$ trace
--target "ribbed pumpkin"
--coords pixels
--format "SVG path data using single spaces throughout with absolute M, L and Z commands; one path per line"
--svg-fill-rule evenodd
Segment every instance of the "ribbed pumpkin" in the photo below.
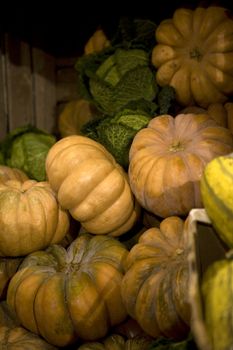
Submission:
M 231 154 L 219 157 L 217 157 L 207 164 L 204 170 L 201 180 L 201 194 L 205 209 L 217 233 L 227 245 L 228 247 L 233 248 L 233 198 L 232 194 L 233 184 L 233 152 Z
M 196 106 L 191 106 L 187 107 L 180 112 L 183 113 L 192 113 L 197 114 L 197 113 L 201 114 L 206 113 L 211 117 L 221 126 L 228 128 L 231 132 L 233 135 L 233 103 L 231 102 L 224 103 L 226 104 L 216 103 L 210 104 L 207 109 L 204 109 L 200 107 Z
M 16 272 L 23 258 L 21 257 L 17 258 L 4 258 L 0 257 L 0 300 L 2 300 L 6 297 L 6 293 L 9 282 L 11 278 Z
M 85 343 L 79 347 L 78 348 L 77 350 L 148 350 L 148 348 L 151 342 L 149 339 L 141 337 L 137 337 L 130 339 L 126 339 L 122 336 L 120 335 L 114 334 L 107 337 L 101 341 L 95 342 L 91 342 Z
M 95 115 L 94 109 L 89 102 L 84 99 L 76 99 L 78 100 L 73 100 L 67 103 L 64 108 L 60 114 L 58 118 L 58 129 L 62 138 L 70 135 L 77 135 L 81 133 L 81 129 L 84 124 L 89 121 L 93 119 Z
M 233 149 L 233 137 L 229 130 L 220 126 L 211 118 L 207 115 L 203 114 L 180 114 L 175 117 L 168 115 L 159 116 L 152 119 L 146 128 L 142 129 L 137 133 L 132 142 L 129 154 L 129 177 L 131 188 L 141 206 L 154 214 L 164 218 L 173 215 L 187 215 L 192 208 L 199 208 L 203 206 L 200 193 L 200 181 L 205 165 L 215 157 L 230 153 Z
M 32 333 L 21 327 L 10 328 L 5 326 L 1 326 L 3 327 L 0 327 L 0 344 L 1 349 L 14 350 L 53 350 L 58 349 L 42 339 L 37 335 Z
M 104 337 L 112 326 L 119 324 L 126 318 L 127 314 L 121 298 L 121 283 L 124 271 L 123 265 L 128 254 L 127 250 L 117 239 L 106 236 L 92 236 L 88 234 L 82 234 L 73 242 L 67 250 L 59 245 L 52 245 L 45 250 L 36 252 L 27 256 L 16 273 L 10 281 L 7 292 L 7 302 L 25 328 L 40 335 L 50 343 L 59 346 L 69 345 L 80 338 L 92 341 Z
M 91 36 L 86 43 L 84 47 L 84 54 L 91 54 L 93 53 L 102 51 L 102 50 L 110 45 L 110 42 L 106 36 L 103 30 L 104 29 L 98 28 Z
M 129 315 L 136 320 L 145 332 L 152 337 L 164 336 L 169 338 L 180 339 L 186 337 L 189 331 L 190 317 L 190 306 L 188 300 L 188 292 L 187 288 L 189 280 L 186 240 L 184 233 L 184 222 L 180 217 L 172 216 L 162 221 L 159 228 L 152 227 L 143 233 L 138 242 L 130 251 L 127 257 L 125 265 L 126 272 L 123 278 L 121 286 L 123 302 Z
M 213 350 L 227 350 L 232 348 L 233 340 L 233 319 L 232 315 L 233 305 L 232 306 L 233 298 L 233 255 L 233 251 L 227 253 L 226 259 L 218 260 L 211 264 L 205 272 L 201 284 L 201 288 L 203 300 L 204 319 L 205 321 L 207 331 L 209 335 Z
M 157 83 L 161 86 L 170 85 L 175 88 L 177 101 L 184 106 L 195 104 L 206 108 L 209 104 L 217 102 L 224 103 L 233 92 L 233 21 L 226 8 L 215 6 L 210 6 L 206 8 L 200 6 L 193 10 L 186 8 L 179 8 L 175 10 L 172 18 L 165 19 L 157 26 L 155 34 L 157 43 L 154 48 L 152 54 L 152 63 L 157 68 L 156 77 Z
M 58 199 L 62 207 L 68 210 L 73 218 L 80 222 L 87 231 L 94 234 L 109 234 L 113 236 L 118 236 L 128 231 L 134 224 L 137 220 L 139 215 L 139 206 L 136 201 L 130 188 L 127 174 L 108 151 L 99 143 L 87 137 L 75 135 L 60 139 L 49 151 L 46 161 L 46 170 L 49 182 L 54 191 L 57 193 Z
M 34 180 L 29 180 L 22 182 L 15 180 L 10 180 L 0 184 L 0 256 L 9 256 L 13 257 L 26 255 L 36 250 L 45 248 L 50 244 L 60 242 L 65 236 L 69 228 L 69 214 L 61 208 L 57 200 L 56 196 L 48 182 L 38 182 Z
M 23 182 L 29 179 L 27 175 L 21 170 L 16 168 L 12 168 L 8 166 L 0 165 L 0 182 L 4 182 L 10 180 L 17 180 Z

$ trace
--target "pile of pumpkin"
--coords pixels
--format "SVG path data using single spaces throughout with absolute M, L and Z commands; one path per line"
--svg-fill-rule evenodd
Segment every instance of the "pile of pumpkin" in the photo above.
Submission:
M 0 294 L 2 302 L 0 316 L 0 342 L 15 349 L 52 349 L 64 347 L 72 349 L 148 349 L 159 337 L 177 341 L 185 340 L 189 335 L 192 315 L 188 298 L 189 273 L 186 219 L 191 209 L 204 207 L 199 185 L 206 165 L 216 158 L 233 152 L 233 104 L 228 100 L 233 93 L 233 21 L 222 8 L 210 7 L 192 10 L 184 9 L 176 10 L 172 19 L 162 21 L 155 31 L 157 43 L 152 54 L 152 63 L 158 68 L 156 79 L 161 86 L 168 84 L 175 88 L 178 103 L 183 107 L 182 112 L 175 116 L 163 115 L 153 118 L 146 127 L 137 133 L 130 148 L 128 173 L 116 162 L 114 158 L 101 144 L 80 134 L 76 126 L 52 146 L 46 158 L 47 181 L 39 182 L 29 178 L 21 170 L 0 166 Z M 101 31 L 90 39 L 84 50 L 101 50 L 108 42 Z M 72 105 L 69 122 L 78 123 L 77 118 L 82 112 L 73 110 Z M 80 101 L 74 106 L 84 106 L 90 115 L 87 102 Z

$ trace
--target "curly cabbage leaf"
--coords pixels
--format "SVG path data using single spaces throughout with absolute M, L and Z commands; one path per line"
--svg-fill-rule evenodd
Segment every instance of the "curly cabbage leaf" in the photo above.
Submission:
M 49 150 L 56 141 L 56 137 L 51 134 L 48 134 L 34 127 L 28 126 L 24 126 L 26 127 L 17 128 L 7 135 L 6 139 L 2 142 L 2 147 L 5 153 L 5 162 L 8 166 L 17 168 L 22 170 L 32 179 L 39 181 L 46 181 L 45 161 L 47 154 Z
M 141 129 L 146 126 L 151 119 L 150 115 L 143 111 L 137 110 L 133 110 L 125 109 L 118 113 L 113 117 L 107 117 L 100 119 L 94 123 L 89 123 L 83 127 L 82 132 L 84 135 L 94 139 L 98 142 L 105 146 L 108 151 L 115 157 L 116 161 L 126 169 L 127 169 L 129 162 L 129 150 L 133 139 L 136 133 Z

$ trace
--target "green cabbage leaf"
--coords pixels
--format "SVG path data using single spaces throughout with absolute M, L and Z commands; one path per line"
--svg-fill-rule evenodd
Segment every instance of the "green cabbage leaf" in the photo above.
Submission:
M 15 129 L 7 135 L 1 144 L 1 147 L 6 165 L 17 168 L 22 170 L 32 179 L 39 181 L 46 181 L 45 161 L 49 150 L 56 141 L 56 137 L 41 130 L 35 127 L 28 125 L 30 126 L 23 126 Z

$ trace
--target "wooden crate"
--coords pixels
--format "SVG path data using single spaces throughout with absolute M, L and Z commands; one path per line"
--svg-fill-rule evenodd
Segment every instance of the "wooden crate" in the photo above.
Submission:
M 77 57 L 56 57 L 40 48 L 34 47 L 28 43 L 19 39 L 8 33 L 5 33 L 0 36 L 0 132 L 0 141 L 4 138 L 7 133 L 20 126 L 31 124 L 45 131 L 53 133 L 57 133 L 57 118 L 65 103 L 78 97 L 77 76 L 74 66 Z

